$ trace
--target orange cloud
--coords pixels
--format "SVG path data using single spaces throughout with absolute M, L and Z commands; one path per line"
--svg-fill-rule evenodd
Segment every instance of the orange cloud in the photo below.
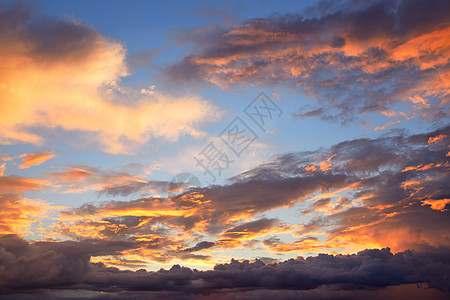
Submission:
M 313 172 L 317 170 L 316 166 L 314 165 L 309 165 L 305 167 L 305 170 L 308 171 Z
M 30 229 L 32 224 L 37 222 L 41 219 L 46 217 L 46 213 L 57 208 L 47 204 L 42 201 L 20 198 L 15 195 L 10 194 L 8 195 L 0 195 L 0 204 L 1 208 L 0 213 L 0 235 L 5 234 L 11 234 L 28 235 L 31 233 Z
M 133 167 L 129 170 L 119 166 L 118 170 L 103 170 L 89 166 L 74 166 L 66 167 L 62 172 L 48 173 L 48 177 L 52 182 L 54 187 L 62 189 L 64 193 L 79 193 L 92 190 L 111 195 L 127 195 L 136 192 L 164 192 L 168 187 L 168 183 L 163 181 L 152 181 L 146 180 L 147 174 L 142 170 L 142 166 L 138 165 Z
M 101 205 L 98 208 L 94 206 L 90 209 L 84 210 L 76 209 L 62 213 L 61 220 L 74 220 L 85 219 L 93 221 L 96 220 L 101 220 L 106 218 L 123 217 L 123 216 L 140 217 L 144 219 L 147 217 L 176 216 L 189 216 L 196 210 L 189 208 L 181 208 L 175 205 L 174 203 L 164 199 L 150 198 L 143 200 L 138 200 L 127 202 L 112 203 Z M 138 226 L 145 226 L 146 222 L 140 222 Z
M 23 162 L 18 166 L 18 168 L 23 169 L 28 168 L 32 166 L 37 166 L 42 164 L 48 160 L 55 157 L 56 156 L 53 151 L 46 151 L 48 152 L 44 152 L 26 153 L 19 156 L 23 158 Z
M 445 199 L 433 200 L 429 199 L 431 200 L 423 200 L 422 202 L 422 206 L 426 205 L 430 205 L 431 209 L 444 212 L 444 211 L 448 211 L 448 209 L 445 209 L 445 206 L 450 203 L 450 199 Z
M 331 159 L 337 154 L 335 154 L 331 156 L 324 161 L 319 162 L 319 166 L 322 172 L 323 171 L 327 171 L 332 169 L 332 164 L 330 163 Z
M 0 154 L 0 160 L 3 161 L 12 161 L 12 158 L 5 154 L 1 153 Z
M 148 268 L 149 262 L 145 260 L 137 259 L 129 259 L 128 260 L 126 256 L 121 257 L 109 256 L 100 256 L 96 257 L 91 257 L 90 262 L 93 263 L 102 263 L 109 267 L 110 266 L 119 267 L 122 269 L 128 269 L 133 270 L 145 268 Z
M 395 251 L 400 251 L 417 247 L 422 244 L 440 245 L 440 238 L 443 231 L 429 232 L 431 231 L 422 232 L 413 226 L 405 224 L 400 224 L 396 218 L 392 218 L 388 221 L 389 215 L 378 221 L 335 232 L 326 240 L 332 243 L 340 243 L 345 253 L 362 250 L 368 248 L 378 248 L 389 247 Z
M 171 97 L 157 92 L 147 95 L 120 86 L 120 79 L 129 75 L 126 63 L 126 50 L 123 44 L 98 32 L 76 20 L 67 21 L 47 20 L 41 24 L 39 17 L 24 18 L 13 15 L 22 13 L 19 6 L 9 12 L 11 22 L 1 23 L 0 53 L 0 144 L 30 143 L 34 145 L 42 145 L 45 137 L 35 128 L 62 129 L 68 131 L 77 131 L 87 133 L 83 138 L 83 144 L 98 144 L 104 151 L 115 154 L 132 152 L 136 146 L 146 142 L 153 138 L 163 138 L 174 141 L 182 134 L 197 136 L 205 134 L 197 128 L 205 122 L 216 120 L 219 115 L 215 107 L 209 102 L 198 96 Z M 37 35 L 31 26 L 40 26 Z
M 46 188 L 48 184 L 47 180 L 31 178 L 22 177 L 13 175 L 9 176 L 0 176 L 0 194 L 20 194 L 27 191 L 40 190 Z
M 418 59 L 421 69 L 427 69 L 448 63 L 448 59 L 450 56 L 450 27 L 439 29 L 426 34 L 420 35 L 405 42 L 392 49 L 391 57 L 395 60 L 400 60 L 404 61 L 413 58 Z
M 429 137 L 428 142 L 429 144 L 437 142 L 443 140 L 447 138 L 447 135 L 445 134 L 440 134 L 438 135 L 433 137 Z
M 272 240 L 270 239 L 263 241 L 263 244 L 269 248 L 269 251 L 278 253 L 301 252 L 321 252 L 325 251 L 328 253 L 338 253 L 342 244 L 338 243 L 327 243 L 321 242 L 318 238 L 310 236 L 297 241 L 285 243 L 275 239 Z
M 411 166 L 407 167 L 402 170 L 402 172 L 410 171 L 414 170 L 415 171 L 424 171 L 428 170 L 432 168 L 437 168 L 442 166 L 442 165 L 438 163 L 434 164 L 435 163 L 432 163 L 425 165 Z

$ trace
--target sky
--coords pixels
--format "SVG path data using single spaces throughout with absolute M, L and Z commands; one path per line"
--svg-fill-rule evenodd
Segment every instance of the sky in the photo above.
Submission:
M 264 296 L 279 299 L 424 299 L 448 299 L 450 291 L 450 189 L 449 185 L 450 131 L 450 2 L 442 0 L 298 1 L 9 1 L 0 1 L 0 298 L 97 299 L 259 299 Z

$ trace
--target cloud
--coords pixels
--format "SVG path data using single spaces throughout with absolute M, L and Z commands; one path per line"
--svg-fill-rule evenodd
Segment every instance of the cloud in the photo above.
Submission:
M 310 195 L 316 191 L 326 191 L 341 188 L 353 182 L 354 178 L 349 177 L 341 174 L 337 175 L 331 174 L 317 174 L 307 177 L 287 177 L 265 174 L 265 177 L 259 178 L 251 177 L 243 179 L 237 179 L 229 185 L 219 186 L 211 186 L 207 188 L 197 189 L 171 198 L 181 207 L 185 206 L 189 207 L 193 205 L 192 201 L 197 200 L 201 200 L 201 204 L 193 206 L 199 209 L 201 219 L 209 224 L 205 229 L 210 233 L 219 232 L 224 229 L 225 224 L 229 224 L 229 220 L 242 220 L 247 219 L 259 213 L 283 207 L 287 207 L 305 199 Z
M 99 291 L 110 293 L 113 297 L 127 291 L 137 296 L 142 292 L 156 292 L 169 290 L 179 297 L 208 295 L 219 293 L 223 296 L 229 295 L 239 290 L 254 291 L 265 289 L 283 295 L 289 294 L 289 290 L 306 291 L 316 291 L 320 296 L 322 287 L 332 286 L 335 292 L 351 289 L 357 291 L 371 290 L 382 291 L 385 287 L 409 284 L 425 284 L 433 289 L 448 292 L 450 287 L 446 279 L 450 274 L 450 265 L 447 257 L 449 252 L 448 248 L 428 248 L 420 252 L 408 251 L 392 254 L 388 248 L 382 249 L 365 250 L 353 255 L 342 255 L 336 256 L 323 254 L 313 257 L 292 259 L 274 264 L 265 264 L 260 259 L 253 262 L 232 260 L 229 264 L 218 264 L 210 271 L 199 271 L 175 265 L 169 270 L 162 269 L 156 272 L 138 271 L 121 271 L 116 268 L 106 267 L 101 263 L 89 263 L 90 257 L 118 252 L 134 247 L 135 243 L 127 241 L 108 241 L 88 240 L 76 242 L 39 242 L 31 243 L 13 235 L 5 235 L 0 238 L 0 253 L 1 273 L 0 288 L 3 294 L 13 295 L 19 293 L 36 294 L 41 289 L 55 292 L 60 289 Z
M 41 190 L 47 188 L 49 184 L 47 180 L 17 176 L 13 175 L 7 176 L 0 175 L 0 234 L 12 234 L 29 235 L 32 233 L 31 228 L 34 225 L 39 225 L 42 219 L 47 219 L 49 213 L 66 207 L 51 205 L 43 201 L 34 199 L 30 199 L 23 197 L 22 193 Z
M 140 239 L 147 239 L 167 248 L 163 255 L 165 262 L 176 258 L 178 250 L 189 248 L 205 239 L 215 244 L 215 249 L 238 248 L 251 241 L 258 248 L 284 253 L 299 251 L 315 253 L 322 251 L 348 252 L 361 250 L 368 246 L 380 248 L 389 246 L 395 251 L 418 249 L 424 245 L 449 246 L 448 234 L 445 230 L 448 226 L 448 169 L 450 165 L 447 154 L 449 126 L 429 132 L 411 135 L 403 131 L 384 135 L 374 139 L 359 139 L 346 141 L 312 152 L 289 153 L 277 156 L 272 160 L 230 179 L 229 184 L 196 188 L 168 198 L 145 197 L 131 201 L 111 201 L 98 204 L 90 204 L 61 212 L 60 222 L 52 226 L 54 231 L 71 238 L 130 236 Z M 295 224 L 287 224 L 279 220 L 265 217 L 260 214 L 295 206 L 304 214 Z M 62 177 L 78 178 L 87 184 L 94 181 L 84 181 L 99 170 L 93 172 L 69 173 L 57 173 Z M 121 173 L 109 173 L 100 180 L 99 190 L 104 190 L 105 177 L 114 184 L 115 178 L 135 178 Z M 280 238 L 277 243 L 266 243 L 254 240 L 257 236 L 265 240 Z M 429 137 L 444 136 L 437 142 L 429 143 Z
M 101 238 L 123 238 L 127 237 L 142 241 L 147 241 L 154 244 L 155 247 L 169 247 L 165 250 L 173 251 L 175 246 L 180 249 L 184 248 L 195 238 L 189 236 L 181 231 L 181 226 L 174 220 L 183 220 L 190 217 L 195 211 L 194 209 L 185 207 L 179 207 L 174 203 L 164 198 L 143 198 L 138 200 L 128 201 L 110 201 L 97 204 L 85 204 L 78 208 L 72 208 L 61 211 L 58 221 L 51 225 L 52 233 L 57 236 L 75 239 L 92 237 Z M 149 254 L 145 259 L 151 259 L 150 256 L 157 253 Z M 167 253 L 162 252 L 156 256 L 165 255 Z M 135 255 L 143 255 L 141 252 Z M 170 259 L 169 255 L 166 259 Z
M 17 195 L 9 194 L 4 195 L 0 195 L 0 204 L 1 208 L 0 217 L 0 234 L 13 234 L 28 235 L 31 233 L 30 229 L 33 224 L 39 223 L 39 219 L 41 219 L 50 211 L 58 209 L 58 207 L 54 207 L 42 201 L 18 197 Z
M 275 226 L 278 221 L 279 220 L 272 218 L 273 219 L 263 218 L 258 220 L 242 224 L 230 229 L 225 232 L 225 237 L 234 238 L 252 238 L 263 232 L 268 230 Z
M 69 222 L 81 219 L 90 230 L 82 235 L 99 231 L 106 234 L 105 226 L 108 227 L 113 220 L 120 222 L 113 226 L 121 226 L 114 231 L 115 234 L 130 234 L 130 227 L 122 217 L 136 218 L 136 223 L 132 232 L 141 234 L 145 232 L 147 227 L 160 223 L 173 229 L 180 230 L 186 233 L 220 235 L 228 230 L 241 225 L 258 213 L 291 205 L 317 190 L 327 190 L 348 185 L 348 180 L 353 180 L 343 176 L 325 176 L 319 175 L 307 179 L 295 178 L 284 181 L 280 178 L 261 180 L 237 181 L 227 186 L 213 186 L 206 188 L 197 188 L 169 198 L 145 197 L 131 201 L 111 201 L 98 204 L 86 204 L 81 207 L 62 212 L 62 221 Z M 60 185 L 72 191 L 77 191 L 79 187 L 85 189 L 87 188 L 111 194 L 116 188 L 128 190 L 134 186 L 134 182 L 141 183 L 151 189 L 153 184 L 158 187 L 158 182 L 149 182 L 138 176 L 122 172 L 103 171 L 90 167 L 78 167 L 63 172 L 49 174 L 50 181 L 55 185 Z M 64 226 L 64 230 L 75 232 L 78 228 L 72 225 Z M 257 187 L 261 190 L 261 194 L 255 194 Z M 286 229 L 282 226 L 275 229 L 282 231 Z M 266 222 L 272 223 L 273 219 L 259 221 Z M 97 231 L 94 225 L 99 227 Z M 248 228 L 249 232 L 254 229 Z
M 438 135 L 434 137 L 429 137 L 428 142 L 429 143 L 431 144 L 432 143 L 438 142 L 442 140 L 445 140 L 447 137 L 447 135 L 441 134 L 439 135 Z
M 194 252 L 213 247 L 215 244 L 216 243 L 205 241 L 203 241 L 197 244 L 193 247 L 187 248 L 182 250 L 182 252 Z
M 430 205 L 431 209 L 441 211 L 447 211 L 449 210 L 445 208 L 449 203 L 450 205 L 450 199 L 440 199 L 438 200 L 424 200 L 422 201 L 422 205 Z
M 72 142 L 75 138 L 83 139 L 83 145 L 97 145 L 103 150 L 110 153 L 132 153 L 135 147 L 155 138 L 161 138 L 172 141 L 184 134 L 200 136 L 204 133 L 198 128 L 206 122 L 217 119 L 218 111 L 210 102 L 196 96 L 174 97 L 156 92 L 151 95 L 142 95 L 120 84 L 121 78 L 129 75 L 126 60 L 126 50 L 123 44 L 98 32 L 76 20 L 57 20 L 39 16 L 23 3 L 0 7 L 0 58 L 0 144 L 30 143 L 34 145 L 44 144 L 46 129 L 62 129 L 72 133 L 66 142 Z
M 316 291 L 319 295 L 323 288 L 364 290 L 419 283 L 445 291 L 449 288 L 444 278 L 448 275 L 449 219 L 448 160 L 449 126 L 416 135 L 398 131 L 372 139 L 367 138 L 346 141 L 316 151 L 284 154 L 231 179 L 227 185 L 198 188 L 167 198 L 146 197 L 131 201 L 111 201 L 60 210 L 60 217 L 48 227 L 48 236 L 73 239 L 77 241 L 39 243 L 25 242 L 24 251 L 15 250 L 0 252 L 8 258 L 0 261 L 19 271 L 5 277 L 7 282 L 2 287 L 7 293 L 15 293 L 17 289 L 33 291 L 34 286 L 47 287 L 46 279 L 53 284 L 47 288 L 83 288 L 114 293 L 119 290 L 163 291 L 164 287 L 182 295 L 210 292 L 214 294 L 227 288 L 232 293 L 240 289 L 255 291 L 266 289 L 284 294 L 286 290 Z M 265 253 L 288 255 L 303 255 L 307 253 L 353 253 L 368 247 L 382 248 L 388 246 L 398 253 L 394 255 L 387 250 L 367 250 L 355 255 L 325 255 L 267 265 L 260 261 L 223 263 L 210 271 L 200 271 L 179 267 L 157 272 L 137 271 L 122 271 L 107 266 L 125 266 L 128 260 L 131 268 L 139 268 L 145 260 L 148 265 L 181 262 L 210 265 L 217 260 L 217 252 L 253 247 Z M 29 234 L 30 225 L 53 208 L 17 196 L 4 194 L 2 207 L 8 207 L 0 220 L 1 230 L 5 233 Z M 97 190 L 104 190 L 103 183 L 110 181 L 116 184 L 122 177 L 133 182 L 135 175 L 123 169 L 105 171 L 90 167 L 69 169 L 53 175 L 55 182 L 65 183 L 70 182 L 99 183 Z M 16 176 L 1 176 L 0 185 L 4 190 L 19 193 L 44 188 L 49 182 Z M 261 216 L 266 213 L 295 205 L 306 206 L 310 214 L 300 217 L 297 224 L 284 224 L 282 220 Z M 62 262 L 66 267 L 57 267 L 40 281 L 24 267 L 14 267 L 15 257 L 11 255 L 31 255 L 29 265 L 44 263 L 47 268 Z M 77 262 L 75 276 L 57 273 Z M 13 238 L 14 244 L 23 245 L 20 238 Z M 430 144 L 430 138 L 441 137 Z M 15 276 L 23 276 L 24 280 L 17 280 Z
M 158 194 L 166 192 L 170 189 L 168 181 L 156 181 L 146 180 L 147 175 L 142 165 L 134 165 L 129 168 L 120 167 L 108 170 L 103 170 L 95 167 L 79 165 L 80 166 L 69 166 L 60 172 L 47 173 L 47 175 L 53 186 L 62 189 L 64 193 L 81 193 L 90 190 L 97 191 L 99 195 L 116 196 L 127 196 L 134 193 L 151 194 L 155 193 Z
M 4 176 L 5 170 L 6 172 L 6 162 L 8 161 L 12 161 L 14 159 L 3 153 L 0 153 L 0 161 L 5 163 L 1 164 L 0 165 L 0 176 Z
M 305 178 L 320 174 L 344 175 L 348 178 L 359 178 L 352 184 L 339 190 L 313 195 L 305 200 L 317 200 L 305 212 L 313 215 L 309 221 L 300 225 L 299 235 L 327 235 L 323 247 L 339 249 L 350 251 L 371 245 L 375 247 L 390 247 L 397 251 L 413 248 L 419 248 L 423 245 L 448 245 L 449 237 L 444 228 L 448 226 L 448 169 L 450 165 L 447 154 L 449 142 L 448 138 L 449 126 L 425 133 L 412 135 L 402 133 L 387 135 L 374 139 L 360 139 L 342 142 L 329 148 L 313 152 L 304 152 L 281 155 L 272 161 L 262 165 L 240 176 L 249 180 L 275 175 L 284 178 L 300 177 Z M 319 165 L 324 161 L 329 161 L 331 167 L 326 170 L 310 167 Z M 439 142 L 429 143 L 431 137 L 441 136 Z M 298 245 L 286 245 L 285 249 L 298 249 Z
M 27 191 L 40 190 L 46 188 L 48 184 L 47 180 L 31 178 L 24 177 L 13 175 L 8 176 L 0 176 L 0 194 L 20 194 Z
M 206 188 L 199 188 L 168 198 L 143 198 L 131 201 L 111 201 L 102 203 L 98 205 L 87 204 L 79 208 L 71 209 L 61 212 L 60 221 L 52 226 L 53 234 L 73 238 L 80 238 L 95 237 L 99 238 L 131 236 L 139 240 L 153 241 L 158 245 L 166 248 L 157 255 L 143 251 L 135 251 L 132 255 L 160 261 L 168 261 L 180 257 L 173 247 L 184 249 L 187 245 L 202 239 L 203 236 L 211 237 L 217 248 L 232 248 L 242 246 L 242 241 L 269 234 L 283 233 L 290 230 L 288 224 L 279 223 L 277 219 L 264 218 L 253 221 L 247 221 L 259 213 L 294 204 L 317 190 L 326 191 L 348 185 L 346 176 L 319 176 L 305 179 L 301 178 L 288 179 L 276 178 L 261 180 L 243 180 L 224 186 L 213 186 Z M 255 194 L 259 189 L 261 193 Z
M 311 110 L 303 108 L 293 116 L 299 118 L 316 116 L 324 120 L 347 122 L 363 119 L 366 113 L 377 112 L 389 118 L 388 122 L 377 130 L 414 118 L 419 118 L 434 122 L 448 117 L 449 78 L 450 29 L 448 25 L 450 18 L 446 12 L 450 9 L 448 2 L 443 0 L 423 1 L 400 1 L 396 2 L 379 0 L 356 4 L 352 1 L 340 1 L 338 5 L 320 3 L 301 14 L 291 14 L 265 18 L 254 18 L 243 23 L 226 27 L 204 28 L 184 33 L 185 38 L 195 45 L 195 51 L 164 71 L 166 76 L 181 82 L 205 81 L 226 89 L 242 86 L 284 85 L 295 91 L 302 92 L 316 100 L 318 107 Z
M 21 154 L 20 157 L 23 158 L 23 162 L 17 167 L 20 169 L 24 169 L 33 166 L 41 165 L 42 164 L 50 159 L 54 158 L 57 155 L 52 151 L 48 151 L 46 152 L 41 152 L 29 153 Z
M 331 200 L 330 198 L 325 198 L 317 201 L 312 205 L 311 204 L 311 208 L 315 209 L 316 210 L 321 210 L 325 208 L 329 205 L 330 205 L 332 201 Z
M 5 161 L 11 161 L 14 159 L 12 158 L 7 155 L 3 153 L 0 153 L 0 160 Z
M 318 238 L 311 236 L 306 237 L 292 242 L 284 242 L 277 238 L 270 238 L 263 241 L 263 245 L 267 246 L 271 252 L 276 253 L 315 253 L 325 251 L 328 253 L 338 253 L 343 244 L 337 243 L 321 242 Z

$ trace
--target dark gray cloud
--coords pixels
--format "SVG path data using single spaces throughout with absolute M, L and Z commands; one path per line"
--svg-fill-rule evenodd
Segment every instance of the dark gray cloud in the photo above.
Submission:
M 318 173 L 307 177 L 298 176 L 294 177 L 278 176 L 277 174 L 264 174 L 264 177 L 252 177 L 237 179 L 228 185 L 194 189 L 193 191 L 172 197 L 172 200 L 182 207 L 191 206 L 191 202 L 187 202 L 183 199 L 190 199 L 200 194 L 205 201 L 210 200 L 212 201 L 209 203 L 198 205 L 200 218 L 198 221 L 203 220 L 208 222 L 207 229 L 209 233 L 214 234 L 221 233 L 228 229 L 230 225 L 236 225 L 228 221 L 231 217 L 245 213 L 251 215 L 271 210 L 277 208 L 284 207 L 299 201 L 315 191 L 327 191 L 343 187 L 355 181 L 357 179 L 343 174 L 322 174 Z
M 35 11 L 32 6 L 24 3 L 16 3 L 13 5 L 6 5 L 0 4 L 0 26 L 3 30 L 0 34 L 0 39 L 4 41 L 11 40 L 23 40 L 29 48 L 26 53 L 29 57 L 41 62 L 68 61 L 79 61 L 86 58 L 91 51 L 95 49 L 95 45 L 101 37 L 100 33 L 91 28 L 82 25 L 77 22 L 69 22 L 56 20 L 43 17 L 38 18 L 34 17 Z
M 250 222 L 245 223 L 230 229 L 226 231 L 224 235 L 227 237 L 236 238 L 242 237 L 247 235 L 250 234 L 256 234 L 259 232 L 270 229 L 276 225 L 279 221 L 278 219 L 274 218 L 268 219 L 270 218 L 263 218 L 258 220 Z
M 39 242 L 31 243 L 17 236 L 8 235 L 0 237 L 0 290 L 3 295 L 48 293 L 53 290 L 65 289 L 111 293 L 111 296 L 120 297 L 120 293 L 126 292 L 137 297 L 142 292 L 161 292 L 174 293 L 173 298 L 209 296 L 218 293 L 223 296 L 240 290 L 256 292 L 250 299 L 257 298 L 258 290 L 267 290 L 278 295 L 292 295 L 292 291 L 316 291 L 319 297 L 321 288 L 332 286 L 334 291 L 347 291 L 382 290 L 387 287 L 408 284 L 423 284 L 434 289 L 448 293 L 450 286 L 447 279 L 450 274 L 450 249 L 429 247 L 419 252 L 407 251 L 394 254 L 388 249 L 362 251 L 357 254 L 336 256 L 323 254 L 314 257 L 291 259 L 280 263 L 266 264 L 259 259 L 254 262 L 233 260 L 229 263 L 216 265 L 213 270 L 199 271 L 175 265 L 169 270 L 150 272 L 144 270 L 132 271 L 122 271 L 113 267 L 106 267 L 101 263 L 89 263 L 90 256 L 110 254 L 131 247 L 127 242 L 90 241 L 70 242 Z
M 182 250 L 182 252 L 192 252 L 199 251 L 201 250 L 210 248 L 214 246 L 216 244 L 213 242 L 203 241 L 201 242 L 200 242 L 193 247 L 187 248 Z

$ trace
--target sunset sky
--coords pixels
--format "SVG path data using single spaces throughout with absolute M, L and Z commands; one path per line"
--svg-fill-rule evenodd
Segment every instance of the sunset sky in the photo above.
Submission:
M 26 298 L 191 299 L 382 299 L 447 299 L 450 295 L 450 0 L 288 1 L 4 1 L 0 0 L 0 299 Z

